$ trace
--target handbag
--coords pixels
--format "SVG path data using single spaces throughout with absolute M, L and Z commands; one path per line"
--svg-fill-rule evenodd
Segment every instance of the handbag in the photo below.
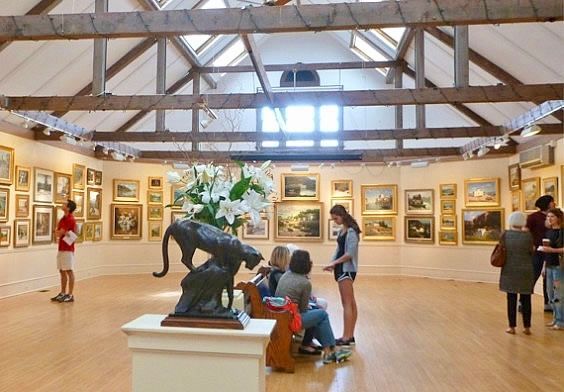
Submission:
M 506 257 L 505 236 L 505 231 L 501 237 L 499 242 L 494 248 L 490 257 L 490 264 L 495 267 L 503 267 L 506 261 Z
M 262 300 L 268 310 L 277 312 L 288 311 L 291 316 L 289 327 L 292 332 L 295 333 L 299 332 L 302 328 L 302 321 L 300 312 L 296 303 L 292 302 L 290 298 L 287 296 L 283 298 L 281 297 L 266 297 Z

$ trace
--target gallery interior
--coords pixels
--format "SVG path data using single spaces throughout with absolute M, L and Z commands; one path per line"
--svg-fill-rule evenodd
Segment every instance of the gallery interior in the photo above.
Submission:
M 205 0 L 0 0 L 0 318 L 0 369 L 0 391 L 112 391 L 149 390 L 136 387 L 128 336 L 121 327 L 142 315 L 171 313 L 180 295 L 179 281 L 188 273 L 176 241 L 169 242 L 170 273 L 159 280 L 151 274 L 162 269 L 162 236 L 171 223 L 186 216 L 188 207 L 178 196 L 187 185 L 177 178 L 219 166 L 236 183 L 243 171 L 264 169 L 273 186 L 254 225 L 250 220 L 236 230 L 237 238 L 261 251 L 265 267 L 275 246 L 293 244 L 310 252 L 313 265 L 310 277 L 316 295 L 325 299 L 336 338 L 344 327 L 339 289 L 331 274 L 323 270 L 334 254 L 340 227 L 331 220 L 330 207 L 342 204 L 361 226 L 358 273 L 354 285 L 359 312 L 353 356 L 346 362 L 327 366 L 318 358 L 293 352 L 293 371 L 280 371 L 261 362 L 259 391 L 301 391 L 560 390 L 564 377 L 564 334 L 545 327 L 553 315 L 543 308 L 542 278 L 536 284 L 532 307 L 532 336 L 506 334 L 506 296 L 498 287 L 500 269 L 490 265 L 490 255 L 514 210 L 533 214 L 538 196 L 550 194 L 558 207 L 564 205 L 564 31 L 562 1 L 446 1 Z M 59 288 L 56 227 L 68 198 L 77 203 L 76 282 L 74 303 L 49 303 Z M 225 358 L 217 353 L 199 369 L 186 369 L 184 390 L 164 384 L 162 390 L 215 391 L 219 374 L 212 368 Z M 240 268 L 234 283 L 250 281 L 258 271 Z M 209 255 L 198 249 L 193 264 L 203 263 Z

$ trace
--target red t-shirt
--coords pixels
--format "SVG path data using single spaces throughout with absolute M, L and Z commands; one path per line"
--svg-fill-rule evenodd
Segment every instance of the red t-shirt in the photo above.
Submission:
M 67 215 L 62 217 L 57 226 L 57 230 L 63 229 L 66 231 L 72 231 L 76 233 L 76 222 L 74 216 L 70 213 Z M 58 251 L 70 251 L 74 252 L 75 248 L 74 247 L 74 242 L 70 245 L 66 243 L 63 239 L 64 235 L 59 238 L 58 245 Z
M 542 240 L 545 236 L 547 229 L 545 225 L 546 218 L 546 214 L 540 211 L 531 214 L 527 217 L 527 221 L 526 226 L 529 230 L 533 238 L 534 243 L 535 247 L 542 245 Z

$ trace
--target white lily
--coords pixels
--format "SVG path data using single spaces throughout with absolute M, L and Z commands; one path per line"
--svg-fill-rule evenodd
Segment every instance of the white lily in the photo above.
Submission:
M 172 171 L 168 171 L 167 174 L 167 182 L 172 184 L 179 183 L 181 180 L 181 176 L 176 172 Z
M 246 212 L 243 210 L 244 206 L 240 205 L 243 203 L 239 200 L 232 201 L 228 199 L 226 200 L 221 200 L 219 203 L 219 209 L 215 217 L 217 219 L 224 217 L 231 226 L 234 222 L 236 217 L 237 216 L 241 215 Z
M 253 190 L 251 190 L 243 196 L 243 200 L 246 212 L 249 214 L 254 225 L 258 225 L 261 219 L 260 212 L 262 210 L 270 204 L 268 201 L 263 198 L 260 194 Z
M 188 200 L 183 203 L 182 210 L 186 212 L 192 216 L 199 213 L 200 212 L 204 209 L 204 205 L 200 204 L 195 204 Z

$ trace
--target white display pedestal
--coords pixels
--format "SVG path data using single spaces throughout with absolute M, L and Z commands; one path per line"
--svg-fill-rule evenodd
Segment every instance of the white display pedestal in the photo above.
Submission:
M 176 391 L 237 392 L 265 391 L 265 351 L 276 320 L 251 319 L 245 330 L 166 327 L 161 327 L 160 323 L 166 316 L 146 314 L 122 326 L 122 330 L 128 335 L 128 345 L 132 353 L 132 383 L 134 392 Z

